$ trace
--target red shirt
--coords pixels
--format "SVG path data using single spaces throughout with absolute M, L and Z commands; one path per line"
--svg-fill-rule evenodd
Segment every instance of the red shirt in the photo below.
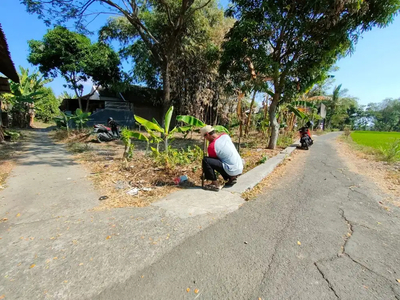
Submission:
M 214 139 L 209 145 L 208 148 L 208 156 L 212 158 L 218 158 L 215 150 L 215 143 L 217 139 L 221 137 L 221 136 L 225 134 L 224 132 L 223 134 Z

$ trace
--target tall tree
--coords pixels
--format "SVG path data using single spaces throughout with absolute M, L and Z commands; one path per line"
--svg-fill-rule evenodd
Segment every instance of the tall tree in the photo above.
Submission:
M 254 65 L 256 72 L 272 77 L 271 86 L 273 92 L 269 112 L 271 135 L 268 147 L 275 148 L 279 130 L 279 125 L 276 118 L 277 108 L 281 102 L 292 100 L 296 94 L 305 92 L 308 88 L 326 78 L 327 72 L 340 56 L 351 52 L 361 34 L 375 26 L 383 27 L 390 23 L 400 7 L 400 0 L 324 0 L 316 1 L 298 0 L 233 0 L 233 5 L 228 14 L 239 19 L 228 35 L 228 40 L 225 45 L 225 53 L 221 69 L 234 72 L 248 68 L 245 59 L 250 59 Z
M 29 41 L 30 52 L 28 57 L 28 61 L 35 65 L 38 65 L 40 70 L 45 76 L 54 78 L 60 75 L 68 82 L 67 86 L 74 91 L 79 102 L 79 106 L 82 110 L 83 83 L 91 80 L 95 86 L 103 86 L 111 84 L 120 80 L 120 69 L 119 71 L 120 60 L 118 54 L 110 47 L 103 43 L 96 43 L 92 44 L 89 38 L 84 35 L 70 31 L 62 26 L 58 26 L 46 33 L 41 41 L 37 40 L 33 40 Z M 88 110 L 89 102 L 88 96 L 86 110 Z
M 136 0 L 127 1 L 109 0 L 78 0 L 74 1 L 66 0 L 40 0 L 36 1 L 28 0 L 22 0 L 22 3 L 26 5 L 29 13 L 36 13 L 48 23 L 53 21 L 64 22 L 74 18 L 78 27 L 82 28 L 88 10 L 97 11 L 99 14 L 105 12 L 117 14 L 125 17 L 132 28 L 131 32 L 135 34 L 137 38 L 143 42 L 142 46 L 146 48 L 151 54 L 153 60 L 157 63 L 160 68 L 163 86 L 163 105 L 165 113 L 170 105 L 171 100 L 170 96 L 171 90 L 171 65 L 175 51 L 180 46 L 182 39 L 187 34 L 187 25 L 195 12 L 203 8 L 209 4 L 212 0 L 177 0 L 142 1 Z M 156 18 L 152 22 L 159 22 L 158 30 L 152 30 L 145 19 L 149 13 L 158 14 L 163 16 L 163 18 Z
M 224 82 L 219 76 L 218 69 L 221 46 L 225 35 L 234 23 L 233 19 L 224 17 L 224 11 L 219 8 L 216 0 L 211 0 L 209 5 L 196 11 L 187 22 L 186 33 L 182 38 L 180 45 L 176 48 L 171 57 L 170 74 L 171 101 L 175 108 L 177 113 L 194 115 L 208 123 L 215 123 L 217 118 L 221 99 L 225 96 L 223 92 Z M 141 39 L 137 39 L 137 35 L 128 21 L 125 17 L 110 18 L 108 22 L 100 31 L 100 39 L 105 41 L 116 40 L 120 42 L 121 47 L 120 52 L 122 57 L 133 62 L 132 75 L 135 81 L 139 83 L 144 83 L 151 87 L 156 88 L 162 87 L 162 80 L 161 67 L 147 48 Z M 163 30 L 165 16 L 155 10 L 143 15 L 143 20 L 151 32 L 159 32 Z

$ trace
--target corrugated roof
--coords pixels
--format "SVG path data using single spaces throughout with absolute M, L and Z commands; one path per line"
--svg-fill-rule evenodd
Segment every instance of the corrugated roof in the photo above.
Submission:
M 6 76 L 10 79 L 15 82 L 19 82 L 19 78 L 11 58 L 4 32 L 3 31 L 0 23 L 0 72 Z

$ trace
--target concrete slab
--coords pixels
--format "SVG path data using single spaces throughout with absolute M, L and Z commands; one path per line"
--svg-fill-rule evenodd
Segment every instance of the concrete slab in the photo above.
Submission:
M 227 214 L 236 210 L 245 202 L 240 196 L 240 195 L 225 191 L 216 192 L 203 190 L 199 188 L 193 189 L 185 189 L 171 194 L 159 201 L 152 204 L 152 205 L 166 210 L 167 216 L 176 216 L 180 218 L 188 218 L 206 214 Z
M 237 184 L 231 187 L 224 188 L 224 190 L 235 193 L 242 193 L 253 188 L 255 186 L 262 180 L 274 171 L 275 168 L 288 156 L 296 149 L 296 146 L 290 146 L 282 151 L 276 156 L 272 158 L 267 160 L 265 163 L 258 166 L 239 177 Z

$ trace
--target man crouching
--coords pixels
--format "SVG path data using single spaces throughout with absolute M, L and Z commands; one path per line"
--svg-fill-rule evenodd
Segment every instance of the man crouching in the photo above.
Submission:
M 212 180 L 211 184 L 204 186 L 204 189 L 216 191 L 219 191 L 220 189 L 215 172 L 216 170 L 223 177 L 226 182 L 225 185 L 228 186 L 235 184 L 237 180 L 237 176 L 241 174 L 243 170 L 243 162 L 230 137 L 226 134 L 217 135 L 213 127 L 207 125 L 199 130 L 204 137 L 204 138 L 209 141 L 208 152 L 208 157 L 204 157 L 202 164 L 204 176 L 206 180 Z

